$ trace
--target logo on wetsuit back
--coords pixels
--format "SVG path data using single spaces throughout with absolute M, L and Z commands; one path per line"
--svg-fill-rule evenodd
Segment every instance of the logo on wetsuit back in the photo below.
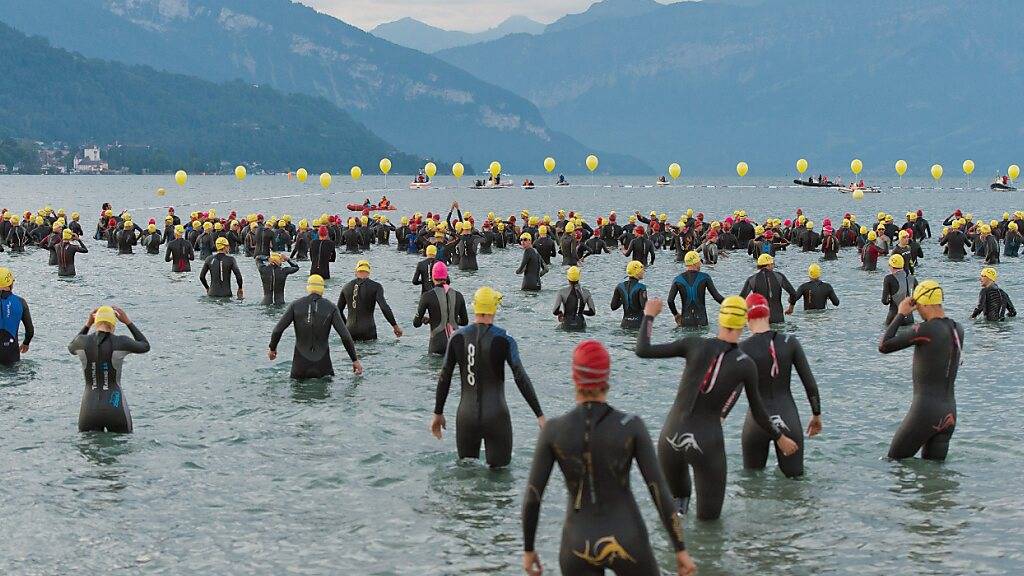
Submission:
M 467 347 L 467 383 L 471 386 L 475 386 L 475 374 L 474 370 L 475 364 L 475 358 L 476 346 L 470 343 Z
M 770 424 L 778 430 L 790 431 L 790 430 L 780 415 L 771 415 L 769 418 Z
M 692 433 L 685 433 L 683 434 L 677 433 L 670 437 L 665 436 L 665 440 L 675 451 L 683 451 L 690 449 L 702 454 L 703 452 Z
M 956 421 L 954 415 L 951 413 L 949 413 L 943 417 L 936 426 L 933 426 L 933 429 L 938 432 L 942 432 L 955 426 Z
M 110 405 L 115 408 L 119 408 L 121 401 L 121 396 L 119 391 L 114 391 L 110 398 Z
M 590 540 L 586 541 L 584 550 L 581 552 L 573 550 L 574 555 L 582 559 L 593 566 L 601 567 L 607 564 L 612 564 L 615 560 L 620 559 L 636 563 L 636 561 L 619 543 L 614 535 L 598 539 L 591 550 Z

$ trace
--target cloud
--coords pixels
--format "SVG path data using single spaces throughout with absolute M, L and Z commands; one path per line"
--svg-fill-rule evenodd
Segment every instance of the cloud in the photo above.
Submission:
M 444 29 L 475 32 L 494 27 L 511 15 L 522 15 L 544 23 L 549 23 L 568 13 L 583 12 L 595 0 L 343 0 L 301 0 L 302 3 L 368 31 L 380 23 L 410 17 Z

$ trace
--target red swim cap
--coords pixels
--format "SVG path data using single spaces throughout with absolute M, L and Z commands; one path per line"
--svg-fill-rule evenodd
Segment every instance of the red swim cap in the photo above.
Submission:
M 327 226 L 321 225 L 318 230 L 318 234 L 319 238 L 324 239 L 328 237 L 328 230 Z
M 634 234 L 637 236 L 643 236 L 644 232 L 643 227 L 638 225 L 634 229 Z
M 574 383 L 577 389 L 584 390 L 595 390 L 607 388 L 610 371 L 610 357 L 604 345 L 595 340 L 584 340 L 577 345 L 573 354 L 572 365 L 572 374 Z
M 433 265 L 431 272 L 431 277 L 436 280 L 447 279 L 449 278 L 448 269 L 445 263 L 441 261 L 436 261 Z
M 748 320 L 752 320 L 769 317 L 770 313 L 767 299 L 763 295 L 756 293 L 752 293 L 746 297 L 747 313 Z

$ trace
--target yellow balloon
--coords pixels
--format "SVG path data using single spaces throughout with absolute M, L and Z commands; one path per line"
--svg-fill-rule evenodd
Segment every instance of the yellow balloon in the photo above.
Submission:
M 852 196 L 854 200 L 861 200 L 864 198 L 864 194 L 863 190 L 859 189 L 857 189 L 853 191 Z
M 859 175 L 863 168 L 863 162 L 859 159 L 852 160 L 850 165 L 852 173 L 855 175 Z
M 808 168 L 808 162 L 805 158 L 800 158 L 796 163 L 796 168 L 800 174 L 804 174 Z
M 963 170 L 966 175 L 971 175 L 975 168 L 975 163 L 971 160 L 968 159 L 963 162 Z
M 556 166 L 556 162 L 554 158 L 550 157 L 546 157 L 543 163 L 545 170 L 549 173 L 553 172 Z
M 306 169 L 301 168 L 296 171 L 296 177 L 299 181 L 303 183 L 307 181 L 308 177 L 308 173 Z
M 493 177 L 497 177 L 501 172 L 501 164 L 496 161 L 492 161 L 489 166 L 489 172 Z
M 736 172 L 740 177 L 744 177 L 747 173 L 749 168 L 746 162 L 740 161 L 736 166 Z
M 677 163 L 671 163 L 668 168 L 668 173 L 672 179 L 677 179 L 681 174 L 681 166 Z
M 1020 173 L 1020 167 L 1015 164 L 1008 167 L 1008 175 L 1010 179 L 1015 180 L 1019 177 Z
M 432 162 L 429 162 L 425 165 L 424 170 L 425 173 L 428 177 L 432 178 L 436 175 L 437 169 L 436 165 Z
M 358 166 L 353 166 L 350 170 L 350 175 L 352 179 L 357 181 L 361 178 L 362 174 L 362 169 Z
M 329 188 L 332 182 L 332 176 L 329 172 L 325 172 L 320 175 L 319 180 L 321 186 L 325 189 Z
M 379 163 L 379 168 L 382 174 L 387 175 L 390 171 L 392 167 L 392 162 L 387 158 L 382 158 Z
M 462 177 L 465 171 L 464 164 L 457 162 L 452 165 L 452 173 L 454 177 L 458 179 Z
M 187 173 L 183 170 L 178 170 L 175 174 L 174 178 L 176 183 L 180 186 L 185 186 L 188 177 Z
M 940 180 L 943 174 L 943 167 L 939 164 L 934 164 L 930 170 L 931 175 L 936 181 Z
M 237 180 L 241 181 L 245 179 L 247 175 L 246 167 L 240 165 L 235 168 L 234 173 Z
M 157 197 L 162 197 L 166 195 L 166 190 L 163 188 L 158 188 L 156 192 Z
M 590 172 L 594 172 L 598 168 L 599 162 L 598 158 L 594 155 L 590 155 L 585 159 L 586 166 Z
M 899 176 L 903 176 L 906 172 L 908 168 L 908 165 L 906 161 L 901 159 L 895 163 L 895 170 Z

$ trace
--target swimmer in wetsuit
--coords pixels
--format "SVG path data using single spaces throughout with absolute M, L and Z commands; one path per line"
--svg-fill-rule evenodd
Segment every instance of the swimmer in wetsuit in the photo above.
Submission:
M 436 261 L 437 249 L 436 245 L 430 244 L 425 249 L 425 253 L 426 257 L 417 264 L 412 280 L 412 285 L 419 285 L 421 288 L 421 294 L 429 291 L 433 288 L 432 275 L 432 271 Z
M 727 467 L 721 420 L 743 387 L 755 421 L 775 442 L 781 452 L 787 456 L 794 454 L 800 447 L 772 424 L 760 398 L 758 390 L 757 368 L 753 360 L 739 349 L 738 341 L 747 320 L 747 308 L 743 297 L 733 296 L 725 299 L 720 308 L 718 337 L 711 339 L 689 337 L 666 344 L 653 345 L 650 341 L 654 319 L 662 310 L 662 302 L 657 299 L 648 300 L 635 351 L 640 358 L 686 358 L 686 364 L 674 403 L 669 412 L 658 443 L 659 461 L 674 495 L 680 512 L 687 513 L 692 490 L 689 469 L 693 467 L 697 498 L 697 518 L 704 520 L 719 518 L 724 501 Z
M 281 253 L 272 252 L 270 256 L 260 256 L 256 257 L 257 268 L 260 275 L 264 294 L 261 304 L 285 304 L 284 294 L 287 277 L 299 270 L 298 265 Z
M 309 256 L 310 258 L 310 275 L 319 275 L 325 280 L 330 278 L 330 263 L 336 261 L 336 251 L 335 242 L 330 239 L 327 226 L 321 225 L 318 229 L 317 234 L 317 238 L 310 242 Z
M 385 299 L 383 286 L 369 278 L 371 270 L 369 262 L 365 260 L 361 260 L 356 264 L 355 271 L 356 278 L 350 281 L 343 287 L 337 304 L 348 329 L 354 340 L 358 341 L 377 340 L 377 333 L 374 318 L 375 308 L 379 306 L 382 314 L 391 326 L 396 337 L 401 337 L 403 333 L 396 321 L 392 311 Z
M 88 249 L 84 244 L 80 237 L 76 235 L 69 229 L 65 229 L 62 233 L 62 241 L 55 246 L 54 250 L 57 257 L 58 273 L 58 277 L 72 277 L 76 275 L 75 262 L 75 255 L 81 253 L 88 253 Z
M 200 275 L 200 279 L 209 297 L 231 297 L 232 293 L 230 280 L 233 273 L 237 284 L 237 297 L 240 299 L 244 297 L 242 282 L 242 277 L 235 258 L 227 254 L 229 247 L 229 241 L 223 237 L 219 237 L 215 242 L 217 253 L 206 259 Z M 209 274 L 210 282 L 206 281 Z
M 977 305 L 971 315 L 972 320 L 983 313 L 986 321 L 1003 321 L 1006 316 L 1015 317 L 1017 313 L 1008 294 L 996 284 L 998 274 L 994 268 L 988 267 L 981 271 L 980 280 L 982 287 Z
M 879 346 L 879 352 L 886 354 L 913 347 L 913 400 L 909 411 L 895 435 L 890 446 L 888 458 L 898 460 L 912 457 L 920 450 L 923 459 L 942 460 L 946 458 L 950 440 L 955 428 L 957 415 L 954 386 L 959 366 L 962 360 L 964 330 L 958 323 L 946 317 L 942 306 L 943 290 L 935 280 L 925 280 L 918 285 L 911 297 L 904 298 L 899 304 L 897 317 L 889 324 Z M 910 328 L 900 329 L 916 308 L 923 321 Z
M 768 323 L 769 309 L 767 301 L 759 294 L 751 294 L 746 299 L 749 327 L 752 335 L 740 344 L 740 350 L 749 356 L 757 365 L 759 394 L 772 424 L 794 440 L 800 449 L 794 454 L 787 456 L 776 450 L 779 469 L 788 477 L 797 477 L 803 475 L 804 438 L 800 416 L 791 392 L 791 372 L 795 368 L 803 384 L 811 407 L 812 415 L 807 431 L 809 438 L 817 435 L 822 430 L 820 399 L 818 388 L 799 340 L 794 336 L 773 331 Z M 771 438 L 757 422 L 749 409 L 743 426 L 742 443 L 744 467 L 750 469 L 762 469 L 766 466 Z
M 709 293 L 716 302 L 721 303 L 724 298 L 717 290 L 712 280 L 708 274 L 701 271 L 701 256 L 695 251 L 687 251 L 684 256 L 686 271 L 676 276 L 670 289 L 668 299 L 669 308 L 678 326 L 687 327 L 701 327 L 709 325 L 705 302 L 705 293 Z M 680 309 L 676 309 L 675 300 L 677 295 L 681 298 Z
M 511 367 L 516 385 L 537 418 L 539 426 L 543 428 L 545 419 L 531 381 L 522 364 L 517 343 L 504 329 L 492 324 L 502 295 L 485 285 L 476 291 L 473 302 L 474 322 L 455 333 L 448 344 L 443 368 L 438 379 L 434 412 L 430 427 L 431 433 L 440 440 L 447 421 L 442 413 L 449 394 L 454 369 L 458 366 L 461 379 L 461 393 L 456 422 L 456 441 L 459 458 L 479 459 L 481 442 L 486 446 L 486 463 L 492 468 L 501 468 L 510 464 L 513 438 L 511 420 L 504 392 L 504 363 Z
M 21 355 L 28 352 L 30 343 L 34 336 L 34 327 L 28 305 L 26 300 L 20 296 L 13 294 L 14 276 L 11 270 L 0 266 L 0 366 L 12 366 L 20 361 Z M 19 328 L 22 324 L 25 329 L 25 336 L 22 342 L 18 343 Z
M 185 238 L 185 228 L 181 225 L 176 225 L 174 231 L 174 239 L 166 243 L 165 262 L 172 262 L 172 271 L 180 273 L 191 271 L 190 262 L 195 259 L 195 255 L 193 247 Z
M 803 310 L 822 310 L 826 308 L 828 302 L 832 302 L 833 306 L 839 306 L 839 300 L 832 286 L 820 280 L 822 271 L 819 264 L 811 264 L 808 269 L 809 280 L 797 288 L 794 294 L 789 296 L 789 307 L 784 311 L 787 315 L 793 313 L 797 301 L 802 299 L 804 304 Z
M 523 233 L 520 237 L 521 244 L 523 248 L 523 255 L 521 263 L 515 274 L 523 274 L 521 290 L 526 291 L 541 291 L 541 277 L 547 273 L 549 269 L 544 263 L 542 258 L 533 246 L 531 233 Z
M 338 307 L 328 300 L 323 298 L 324 286 L 324 279 L 318 275 L 310 275 L 307 281 L 307 295 L 294 301 L 287 309 L 273 330 L 267 356 L 272 361 L 277 358 L 277 348 L 284 331 L 290 326 L 294 327 L 296 341 L 291 370 L 291 377 L 298 380 L 334 376 L 334 372 L 328 340 L 332 329 L 339 335 L 351 361 L 353 372 L 357 375 L 362 375 L 363 368 L 357 356 L 354 342 L 347 329 Z
M 623 317 L 619 327 L 625 329 L 633 330 L 638 329 L 643 318 L 643 311 L 647 301 L 647 295 L 646 286 L 641 282 L 645 273 L 643 264 L 638 261 L 631 261 L 626 266 L 627 279 L 619 284 L 614 291 L 610 305 L 613 311 L 623 307 Z
M 761 254 L 757 260 L 758 272 L 748 278 L 739 295 L 744 298 L 752 292 L 761 294 L 768 300 L 771 313 L 770 318 L 772 324 L 785 322 L 782 300 L 782 292 L 785 291 L 791 298 L 797 293 L 787 278 L 779 272 L 774 271 L 774 257 L 768 254 Z
M 567 278 L 569 282 L 569 286 L 563 288 L 557 293 L 553 314 L 557 317 L 562 328 L 570 331 L 585 330 L 586 326 L 585 316 L 593 316 L 597 314 L 590 292 L 579 285 L 581 274 L 580 268 L 572 265 L 567 272 Z
M 576 408 L 546 424 L 538 439 L 522 509 L 524 544 L 523 568 L 529 575 L 540 575 L 544 570 L 534 548 L 542 498 L 556 461 L 565 478 L 568 495 L 559 562 L 562 574 L 583 575 L 601 575 L 608 569 L 619 575 L 659 576 L 661 572 L 649 543 L 647 530 L 630 486 L 632 464 L 635 460 L 676 553 L 677 575 L 695 574 L 696 567 L 685 549 L 681 516 L 677 512 L 667 483 L 658 465 L 656 454 L 645 424 L 639 417 L 616 410 L 607 403 L 610 357 L 603 345 L 593 339 L 578 344 L 573 354 L 572 371 L 576 392 Z
M 125 399 L 121 385 L 122 370 L 124 358 L 131 353 L 141 354 L 150 351 L 150 345 L 143 334 L 131 321 L 121 308 L 102 306 L 93 311 L 84 327 L 68 346 L 69 353 L 80 358 L 84 372 L 85 388 L 80 408 L 78 427 L 80 432 L 105 431 L 119 433 L 131 433 L 133 429 L 132 418 Z M 131 331 L 131 337 L 115 335 L 114 330 L 119 320 Z M 90 330 L 94 325 L 96 330 L 90 334 Z
M 447 266 L 442 262 L 435 262 L 431 274 L 434 286 L 431 290 L 421 294 L 413 324 L 417 329 L 426 321 L 431 329 L 427 353 L 441 355 L 445 353 L 449 339 L 459 327 L 468 325 L 468 314 L 463 294 L 451 287 Z
M 900 302 L 912 293 L 917 284 L 916 278 L 905 269 L 905 261 L 903 256 L 899 254 L 893 254 L 889 259 L 889 264 L 891 271 L 883 280 L 883 290 L 881 300 L 882 304 L 888 305 L 889 309 L 885 323 L 888 326 L 898 314 L 898 307 Z M 914 320 L 912 316 L 903 320 L 905 326 L 913 324 Z

